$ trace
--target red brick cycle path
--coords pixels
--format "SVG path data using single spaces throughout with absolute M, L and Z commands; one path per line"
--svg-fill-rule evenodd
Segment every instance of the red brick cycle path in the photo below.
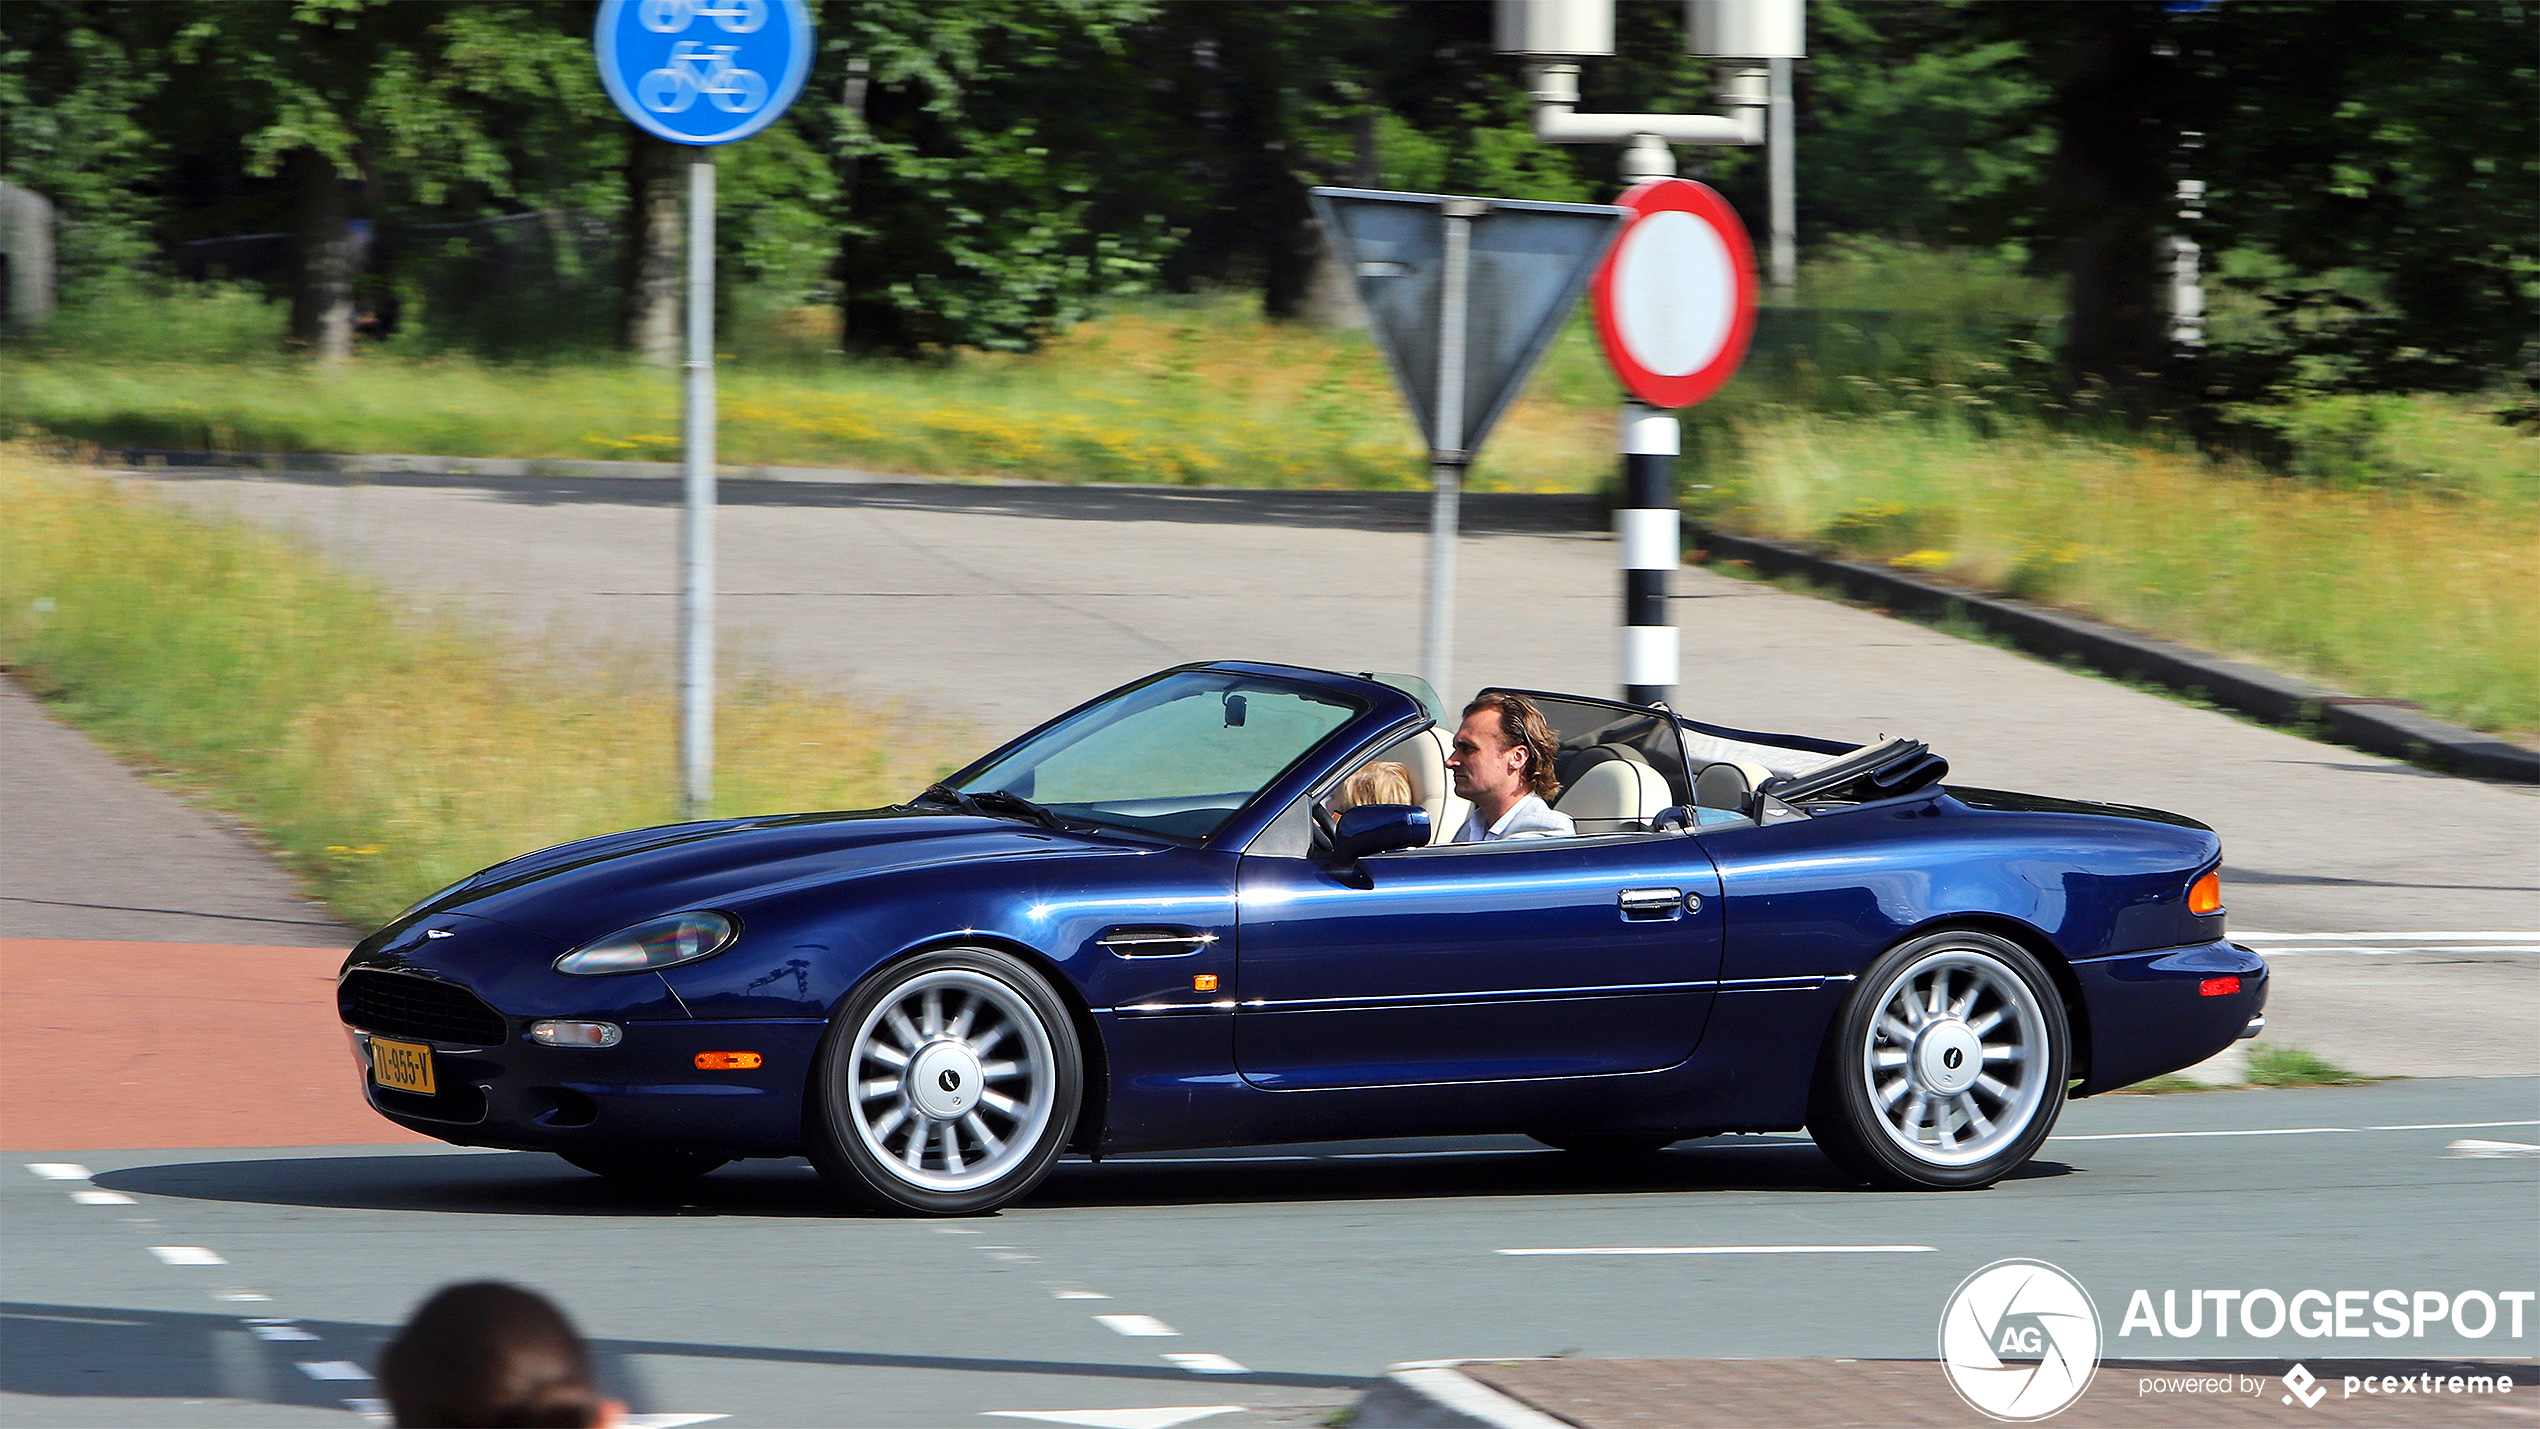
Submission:
M 0 937 L 0 1150 L 85 1150 L 369 1144 L 428 1140 L 390 1124 L 367 1106 L 334 1003 L 334 978 L 343 949 Z

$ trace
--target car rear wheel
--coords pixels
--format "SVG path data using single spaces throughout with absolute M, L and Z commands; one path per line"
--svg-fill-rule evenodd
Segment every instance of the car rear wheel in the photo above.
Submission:
M 655 1186 L 676 1184 L 698 1178 L 728 1163 L 729 1158 L 694 1152 L 667 1151 L 663 1152 L 592 1152 L 560 1153 L 563 1160 L 584 1171 L 632 1186 Z
M 1859 1179 L 1895 1189 L 1966 1189 L 1987 1186 L 2027 1161 L 2051 1130 L 2064 1103 L 2070 1063 L 2070 1034 L 2063 1004 L 2049 975 L 2033 954 L 2006 939 L 1971 931 L 1948 931 L 1917 938 L 1885 953 L 1862 974 L 1827 1040 L 1812 1093 L 1808 1131 L 1830 1158 Z
M 831 1026 L 816 1064 L 808 1132 L 811 1159 L 828 1182 L 854 1199 L 882 1209 L 942 1216 L 991 1211 L 1024 1195 L 1049 1172 L 1072 1132 L 1081 1094 L 1081 1058 L 1075 1028 L 1063 1003 L 1040 975 L 1017 959 L 992 950 L 964 948 L 923 954 L 879 972 L 849 998 Z

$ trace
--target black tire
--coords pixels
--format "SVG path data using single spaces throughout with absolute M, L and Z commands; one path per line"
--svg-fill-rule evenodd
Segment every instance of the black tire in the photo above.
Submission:
M 1600 1133 L 1540 1133 L 1529 1133 L 1530 1138 L 1554 1149 L 1591 1159 L 1615 1161 L 1638 1159 L 1654 1155 L 1684 1138 L 1667 1136 Z
M 692 1181 L 728 1163 L 729 1158 L 694 1152 L 662 1151 L 658 1152 L 593 1152 L 559 1153 L 562 1159 L 578 1168 L 629 1186 L 670 1186 Z
M 987 949 L 955 948 L 926 953 L 882 969 L 856 988 L 834 1017 L 815 1063 L 807 1106 L 806 1147 L 811 1160 L 829 1186 L 864 1206 L 901 1213 L 964 1215 L 990 1212 L 1025 1195 L 1047 1175 L 1072 1135 L 1082 1095 L 1082 1053 L 1068 1008 L 1040 974 L 1017 958 Z
M 1915 938 L 1883 954 L 1863 972 L 1824 1043 L 1812 1092 L 1808 1132 L 1829 1157 L 1855 1178 L 1895 1190 L 1975 1189 L 1990 1185 L 2027 1161 L 2050 1133 L 2065 1102 L 2072 1044 L 2066 1012 L 2055 984 L 2033 953 L 2003 938 L 1975 931 L 1945 931 Z

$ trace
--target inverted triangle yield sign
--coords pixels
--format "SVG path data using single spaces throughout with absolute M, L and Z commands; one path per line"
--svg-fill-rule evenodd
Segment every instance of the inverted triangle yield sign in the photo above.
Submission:
M 1630 211 L 1615 206 L 1450 198 L 1446 196 L 1316 187 L 1311 200 L 1369 312 L 1371 329 L 1431 449 L 1471 454 L 1479 448 L 1563 325 Z M 1449 203 L 1478 212 L 1468 223 L 1469 255 L 1460 434 L 1438 430 Z

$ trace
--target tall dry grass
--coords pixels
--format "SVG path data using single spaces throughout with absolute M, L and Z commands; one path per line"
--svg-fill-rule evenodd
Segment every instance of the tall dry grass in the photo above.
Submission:
M 260 831 L 317 896 L 356 927 L 379 921 L 416 896 L 501 858 L 583 836 L 675 820 L 675 695 L 655 660 L 608 648 L 524 641 L 457 618 L 415 615 L 373 580 L 334 567 L 298 541 L 231 520 L 210 519 L 43 458 L 24 446 L 0 446 L 0 657 L 57 712 L 113 749 L 169 770 L 197 793 Z M 763 671 L 727 677 L 717 713 L 717 812 L 724 815 L 878 805 L 904 797 L 951 766 L 961 733 L 785 682 Z
M 2540 730 L 2540 502 L 2474 488 L 2335 488 L 2211 462 L 2200 455 L 2023 432 L 1983 439 L 1921 424 L 1789 418 L 1746 428 L 1734 477 L 1713 503 L 1724 523 L 2094 613 L 2113 622 L 2300 673 L 2353 693 L 2409 699 L 2450 720 L 2527 739 Z

